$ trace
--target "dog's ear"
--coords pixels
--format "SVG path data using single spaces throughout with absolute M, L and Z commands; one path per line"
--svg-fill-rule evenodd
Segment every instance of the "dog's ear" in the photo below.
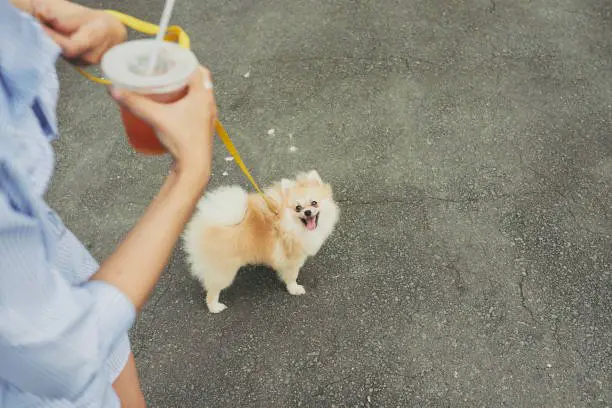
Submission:
M 307 174 L 307 178 L 309 181 L 313 181 L 322 184 L 323 182 L 320 176 L 316 170 L 312 170 Z
M 282 179 L 281 182 L 281 187 L 283 191 L 283 192 L 294 187 L 296 183 L 295 182 L 288 179 Z

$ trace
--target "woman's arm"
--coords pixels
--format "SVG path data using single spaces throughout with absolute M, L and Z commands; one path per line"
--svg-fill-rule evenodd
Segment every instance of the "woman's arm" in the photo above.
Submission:
M 196 204 L 208 180 L 208 174 L 204 171 L 193 167 L 180 172 L 174 170 L 166 180 L 161 190 L 147 209 L 144 215 L 117 248 L 102 264 L 98 272 L 93 275 L 92 280 L 101 280 L 113 285 L 123 292 L 138 309 L 142 307 L 159 278 L 175 244 L 194 210 Z
M 212 90 L 204 85 L 212 83 L 211 73 L 202 68 L 189 77 L 188 92 L 183 99 L 171 104 L 159 104 L 143 96 L 126 92 L 113 91 L 113 97 L 128 109 L 151 124 L 157 129 L 161 141 L 175 159 L 175 163 L 160 192 L 147 209 L 144 215 L 111 256 L 106 259 L 92 279 L 105 281 L 118 288 L 130 299 L 138 310 L 142 307 L 158 279 L 179 236 L 194 210 L 197 202 L 209 179 L 212 157 L 212 147 L 213 124 L 216 117 L 216 108 Z

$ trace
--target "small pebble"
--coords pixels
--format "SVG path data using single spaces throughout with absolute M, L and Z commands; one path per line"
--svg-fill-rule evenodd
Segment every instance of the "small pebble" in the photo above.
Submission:
M 234 157 L 230 156 L 229 156 L 225 158 L 225 161 L 229 162 L 234 160 Z
M 267 135 L 274 135 L 275 133 L 275 129 L 273 128 L 271 129 L 269 129 L 267 133 L 269 134 Z
M 292 153 L 297 151 L 297 147 L 293 146 L 290 146 L 289 149 L 290 153 L 291 151 Z
M 224 176 L 228 176 L 228 172 L 226 171 L 225 171 L 221 174 Z
M 244 78 L 249 78 L 251 74 L 249 70 L 248 72 L 247 72 L 244 74 L 243 75 Z

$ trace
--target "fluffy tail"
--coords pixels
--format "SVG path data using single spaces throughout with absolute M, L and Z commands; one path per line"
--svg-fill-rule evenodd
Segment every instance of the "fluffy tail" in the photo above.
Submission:
M 199 201 L 196 212 L 192 219 L 187 226 L 183 234 L 183 243 L 190 262 L 193 266 L 199 264 L 195 258 L 200 251 L 201 243 L 201 233 L 208 226 L 229 226 L 238 224 L 245 218 L 248 202 L 248 193 L 238 186 L 226 186 L 208 193 Z
M 194 218 L 194 221 L 198 219 L 203 223 L 207 225 L 211 225 L 228 226 L 240 223 L 244 218 L 246 213 L 248 200 L 247 192 L 240 187 L 236 186 L 224 186 L 206 194 L 199 202 L 197 206 L 198 210 Z

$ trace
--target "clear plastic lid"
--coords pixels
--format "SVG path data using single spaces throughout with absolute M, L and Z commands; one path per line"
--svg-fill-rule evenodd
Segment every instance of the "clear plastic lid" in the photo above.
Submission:
M 182 48 L 177 43 L 165 42 L 160 43 L 153 39 L 131 41 L 120 44 L 112 48 L 104 54 L 101 63 L 101 68 L 105 76 L 111 81 L 115 87 L 145 94 L 160 94 L 172 92 L 185 86 L 189 76 L 198 68 L 198 62 L 196 57 L 190 50 Z M 147 73 L 152 52 L 159 52 L 157 63 L 152 74 Z

